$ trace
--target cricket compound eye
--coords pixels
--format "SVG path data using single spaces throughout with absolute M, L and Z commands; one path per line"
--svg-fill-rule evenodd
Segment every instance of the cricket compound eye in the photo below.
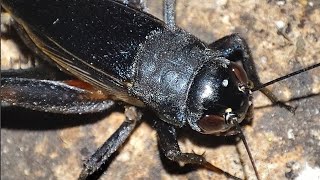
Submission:
M 249 80 L 245 71 L 241 66 L 235 63 L 231 62 L 230 65 L 230 69 L 231 71 L 239 82 L 237 83 L 239 83 L 246 86 L 249 84 Z
M 201 133 L 208 134 L 213 134 L 223 132 L 226 130 L 226 125 L 224 117 L 216 115 L 205 115 L 205 116 L 201 118 L 198 122 L 198 126 L 200 127 L 203 132 Z

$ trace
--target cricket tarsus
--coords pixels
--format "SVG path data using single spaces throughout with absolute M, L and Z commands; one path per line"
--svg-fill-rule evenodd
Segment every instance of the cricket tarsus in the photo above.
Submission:
M 288 110 L 289 111 L 294 114 L 297 107 L 294 107 L 287 105 L 283 102 L 279 100 L 278 99 L 270 90 L 265 87 L 268 86 L 272 84 L 288 78 L 296 75 L 301 73 L 315 68 L 320 66 L 320 63 L 318 63 L 313 65 L 299 70 L 286 75 L 273 80 L 263 84 L 259 84 L 255 86 L 252 90 L 252 91 L 256 91 L 258 90 L 260 91 L 272 101 L 272 103 L 277 105 Z
M 286 109 L 290 112 L 294 114 L 297 107 L 294 107 L 286 104 L 278 99 L 270 90 L 265 87 L 262 88 L 258 90 L 263 93 L 272 103 Z
M 99 170 L 104 163 L 107 162 L 111 155 L 121 147 L 121 146 L 127 139 L 135 128 L 137 124 L 141 119 L 141 113 L 137 111 L 135 107 L 129 106 L 131 107 L 126 107 L 125 113 L 126 117 L 126 119 L 121 125 L 103 145 L 84 163 L 84 166 L 82 171 L 78 179 L 83 180 L 87 179 L 98 170 Z
M 237 180 L 241 180 L 241 178 L 239 178 L 235 176 L 234 176 L 227 172 L 222 170 L 222 169 L 219 168 L 206 161 L 203 163 L 203 165 L 205 168 L 220 174 L 224 174 L 227 178 L 229 178 Z
M 176 130 L 174 126 L 166 123 L 167 122 L 154 120 L 154 126 L 157 131 L 160 149 L 163 153 L 168 159 L 173 161 L 180 162 L 188 164 L 193 164 L 198 165 L 212 171 L 216 173 L 225 175 L 228 178 L 236 179 L 238 180 L 241 178 L 236 177 L 225 171 L 215 166 L 210 163 L 201 155 L 193 153 L 182 153 L 178 144 L 177 139 L 177 135 Z

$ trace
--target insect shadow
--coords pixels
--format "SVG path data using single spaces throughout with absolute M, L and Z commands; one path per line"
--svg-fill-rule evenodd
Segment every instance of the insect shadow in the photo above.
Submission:
M 19 107 L 1 107 L 1 120 L 2 118 L 1 124 L 2 128 L 10 129 L 31 130 L 51 130 L 62 129 L 84 125 L 89 124 L 93 124 L 101 120 L 105 117 L 109 115 L 114 112 L 123 112 L 123 108 L 120 106 L 114 106 L 111 110 L 99 112 L 92 114 L 84 114 L 80 115 L 72 114 L 64 115 L 66 114 L 60 114 L 35 111 Z

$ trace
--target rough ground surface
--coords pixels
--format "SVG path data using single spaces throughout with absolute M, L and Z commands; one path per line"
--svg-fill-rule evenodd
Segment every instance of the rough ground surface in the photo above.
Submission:
M 178 25 L 208 43 L 231 33 L 237 32 L 247 39 L 263 83 L 320 61 L 320 1 L 312 1 L 300 0 L 291 2 L 281 1 L 241 1 L 221 0 L 217 1 L 205 0 L 178 0 L 177 14 Z M 1 179 L 76 179 L 80 172 L 82 160 L 95 151 L 120 124 L 124 117 L 121 113 L 113 113 L 105 119 L 102 118 L 109 113 L 101 113 L 97 117 L 92 115 L 78 116 L 65 116 L 40 113 L 19 109 L 2 109 L 1 150 Z M 320 68 L 313 70 L 285 80 L 270 87 L 280 99 L 286 101 L 296 99 L 287 103 L 298 107 L 294 115 L 284 109 L 274 106 L 259 92 L 255 92 L 254 97 L 255 111 L 253 124 L 244 127 L 246 136 L 257 165 L 261 179 L 294 179 L 307 163 L 312 167 L 320 167 L 320 81 L 319 77 Z M 173 167 L 162 163 L 157 147 L 155 131 L 146 123 L 142 123 L 136 130 L 119 153 L 108 166 L 108 170 L 102 174 L 100 179 L 224 179 L 224 177 L 203 169 L 185 173 L 180 173 L 174 170 L 165 171 Z M 253 171 L 242 143 L 238 143 L 232 138 L 204 136 L 187 131 L 181 135 L 181 148 L 185 152 L 205 153 L 206 158 L 212 163 L 228 172 L 242 178 L 255 179 Z M 161 2 L 148 1 L 148 7 L 150 12 L 161 18 Z M 87 124 L 82 122 L 93 122 Z

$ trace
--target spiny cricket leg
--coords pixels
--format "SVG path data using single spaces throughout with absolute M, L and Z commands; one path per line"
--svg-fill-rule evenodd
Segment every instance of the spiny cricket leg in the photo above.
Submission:
M 96 172 L 104 163 L 108 161 L 108 160 L 114 152 L 116 152 L 119 148 L 126 140 L 132 132 L 136 126 L 137 124 L 141 119 L 141 114 L 135 107 L 131 106 L 130 107 L 126 107 L 125 111 L 126 119 L 118 129 L 112 135 L 84 164 L 84 166 L 81 173 L 79 177 L 79 179 L 83 180 L 89 178 L 89 176 Z
M 279 105 L 279 106 L 284 108 L 291 112 L 291 113 L 295 113 L 295 111 L 297 107 L 290 106 L 279 100 L 272 92 L 272 91 L 265 87 L 258 90 L 263 93 L 267 98 L 268 96 L 268 100 L 269 98 L 273 104 Z
M 169 28 L 173 30 L 175 29 L 176 23 L 175 16 L 176 16 L 175 14 L 176 0 L 165 0 L 164 3 L 163 11 L 164 21 Z
M 176 130 L 173 126 L 166 123 L 160 120 L 156 121 L 154 121 L 154 126 L 157 131 L 157 132 L 159 139 L 159 146 L 164 154 L 167 158 L 173 161 L 186 163 L 187 164 L 195 164 L 206 168 L 219 174 L 224 174 L 226 177 L 234 179 L 241 179 L 239 178 L 234 176 L 213 165 L 206 160 L 202 155 L 200 155 L 193 153 L 182 153 L 178 144 L 177 139 Z

